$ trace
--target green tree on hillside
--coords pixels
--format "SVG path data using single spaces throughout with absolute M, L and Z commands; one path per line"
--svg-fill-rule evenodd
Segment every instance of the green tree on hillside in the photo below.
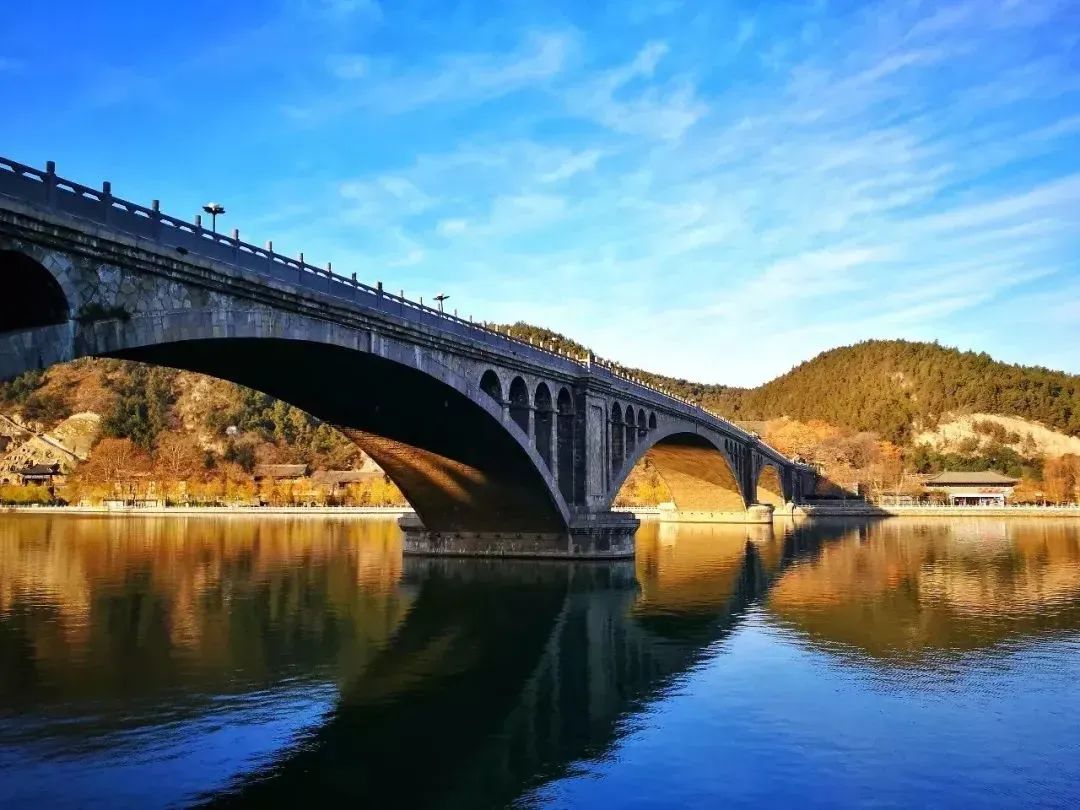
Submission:
M 145 451 L 151 449 L 160 433 L 169 427 L 172 413 L 171 409 L 177 398 L 175 383 L 176 371 L 169 369 L 136 363 L 131 363 L 123 368 L 115 382 L 117 389 L 117 395 L 111 408 L 102 418 L 102 432 L 104 436 L 122 439 L 126 438 Z

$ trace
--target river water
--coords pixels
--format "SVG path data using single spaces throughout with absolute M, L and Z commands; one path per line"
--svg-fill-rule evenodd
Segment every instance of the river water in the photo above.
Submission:
M 1080 521 L 1025 520 L 829 521 L 769 527 L 642 525 L 636 561 L 611 564 L 403 558 L 393 522 L 327 518 L 159 517 L 119 518 L 17 515 L 0 517 L 0 807 L 360 804 L 367 806 L 501 807 L 922 806 L 1076 806 L 1080 801 Z

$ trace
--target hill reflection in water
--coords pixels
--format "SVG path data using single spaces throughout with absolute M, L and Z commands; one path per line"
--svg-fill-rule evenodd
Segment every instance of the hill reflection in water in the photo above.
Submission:
M 1048 634 L 1068 634 L 1080 627 L 1080 525 L 1049 520 L 1002 520 L 974 518 L 955 521 L 935 521 L 917 525 L 902 521 L 884 521 L 860 529 L 858 542 L 834 544 L 822 549 L 815 559 L 789 572 L 770 592 L 766 603 L 771 613 L 815 643 L 837 645 L 845 652 L 869 656 L 881 662 L 896 664 L 942 662 L 966 651 L 988 651 L 998 645 L 1021 644 Z
M 81 518 L 19 515 L 0 519 L 0 800 L 78 805 L 92 801 L 148 804 L 343 801 L 450 807 L 500 806 L 574 795 L 574 775 L 626 757 L 640 725 L 664 727 L 655 710 L 698 687 L 709 670 L 739 668 L 746 639 L 765 639 L 773 653 L 805 646 L 858 673 L 864 665 L 908 670 L 914 663 L 970 654 L 999 655 L 1044 638 L 1074 638 L 1080 618 L 1080 526 L 1047 522 L 833 522 L 767 527 L 643 524 L 636 561 L 610 564 L 405 558 L 392 522 L 308 518 Z M 795 695 L 783 669 L 775 669 L 760 698 L 778 704 Z M 701 721 L 738 735 L 739 727 L 701 705 Z M 777 739 L 775 756 L 806 757 Z

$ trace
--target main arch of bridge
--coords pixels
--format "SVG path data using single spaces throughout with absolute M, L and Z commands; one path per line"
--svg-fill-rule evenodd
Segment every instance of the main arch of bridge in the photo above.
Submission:
M 109 356 L 199 372 L 257 389 L 288 402 L 341 429 L 377 461 L 414 506 L 426 525 L 437 531 L 565 532 L 572 513 L 555 482 L 549 461 L 529 439 L 529 398 L 516 378 L 506 395 L 489 390 L 494 371 L 472 379 L 472 368 L 440 363 L 397 347 L 365 345 L 354 332 L 298 315 L 271 314 L 265 307 L 169 285 L 172 299 L 161 306 L 160 283 L 139 284 L 120 268 L 97 266 L 88 271 L 97 279 L 85 279 L 69 258 L 31 245 L 14 245 L 0 237 L 0 279 L 11 292 L 0 306 L 0 367 L 5 377 L 82 356 Z

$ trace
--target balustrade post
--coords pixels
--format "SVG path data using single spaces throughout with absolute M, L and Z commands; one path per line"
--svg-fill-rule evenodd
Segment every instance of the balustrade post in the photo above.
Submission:
M 155 240 L 161 241 L 161 225 L 160 202 L 158 199 L 153 199 L 151 205 L 151 218 L 153 225 L 152 230 Z
M 112 218 L 112 201 L 111 182 L 105 180 L 102 184 L 102 193 L 101 204 L 104 208 L 102 220 L 106 224 L 111 224 Z
M 47 206 L 51 208 L 55 206 L 56 202 L 56 179 L 55 162 L 50 160 L 46 164 L 45 187 L 45 201 Z

